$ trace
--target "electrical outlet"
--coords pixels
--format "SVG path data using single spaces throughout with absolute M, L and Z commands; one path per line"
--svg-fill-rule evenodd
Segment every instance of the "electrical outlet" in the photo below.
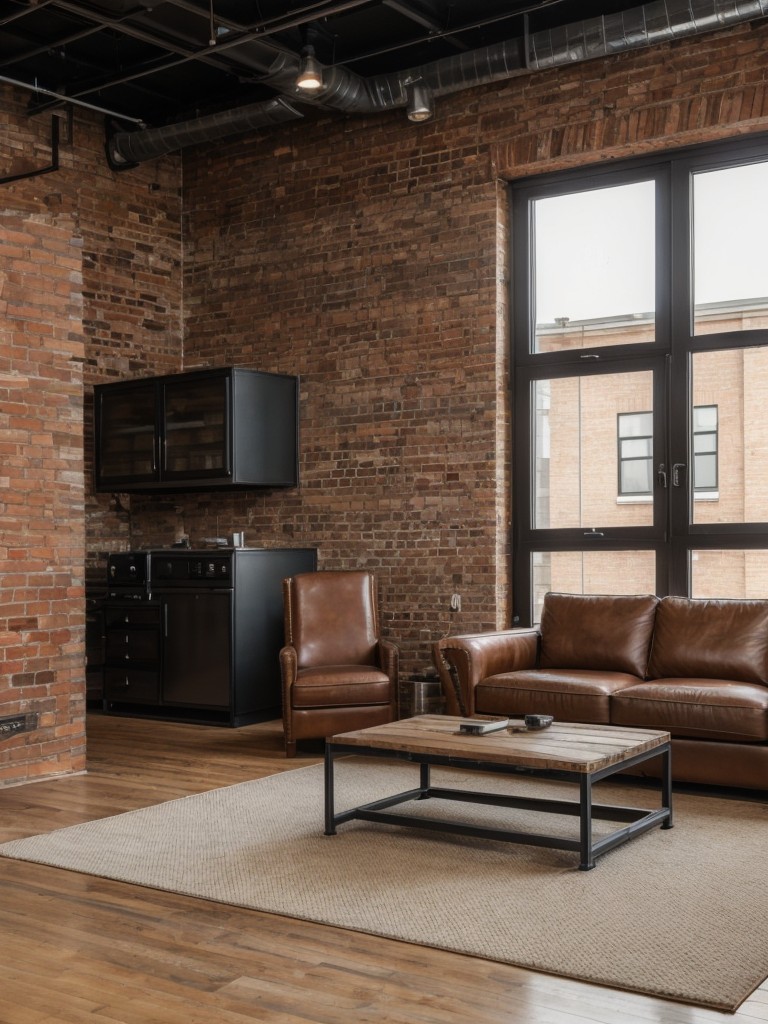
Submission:
M 461 612 L 461 595 L 457 593 L 452 593 L 450 601 L 450 607 L 451 611 L 457 612 Z

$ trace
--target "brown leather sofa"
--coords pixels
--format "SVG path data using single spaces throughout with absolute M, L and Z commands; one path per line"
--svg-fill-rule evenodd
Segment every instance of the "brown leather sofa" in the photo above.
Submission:
M 768 790 L 768 600 L 694 600 L 677 597 L 546 594 L 539 628 L 447 637 L 432 646 L 449 714 L 521 716 L 528 713 L 550 714 L 561 721 L 654 728 L 671 732 L 673 778 L 682 781 Z

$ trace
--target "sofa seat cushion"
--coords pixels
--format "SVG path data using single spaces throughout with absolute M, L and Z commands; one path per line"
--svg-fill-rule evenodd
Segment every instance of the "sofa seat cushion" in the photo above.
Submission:
M 667 730 L 675 737 L 690 737 L 738 742 L 760 742 L 768 739 L 768 688 L 761 685 L 706 678 L 667 678 L 640 683 L 624 689 L 612 697 L 611 724 Z
M 507 715 L 517 717 L 530 713 L 550 714 L 560 721 L 610 724 L 610 701 L 613 694 L 639 682 L 637 676 L 621 673 L 575 669 L 532 669 L 491 675 L 478 684 L 475 693 L 475 709 L 477 713 Z
M 333 665 L 299 670 L 297 678 L 291 689 L 291 701 L 294 708 L 316 708 L 368 704 L 389 704 L 391 699 L 391 683 L 387 675 L 375 667 L 367 665 Z

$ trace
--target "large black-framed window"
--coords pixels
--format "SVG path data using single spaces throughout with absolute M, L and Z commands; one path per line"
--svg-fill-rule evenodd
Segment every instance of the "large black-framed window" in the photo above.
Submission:
M 762 428 L 763 395 L 768 395 L 768 262 L 761 255 L 760 236 L 768 236 L 768 135 L 670 152 L 664 154 L 514 182 L 511 187 L 513 399 L 513 607 L 516 622 L 535 622 L 542 594 L 548 589 L 590 592 L 648 592 L 730 597 L 768 596 L 768 427 Z

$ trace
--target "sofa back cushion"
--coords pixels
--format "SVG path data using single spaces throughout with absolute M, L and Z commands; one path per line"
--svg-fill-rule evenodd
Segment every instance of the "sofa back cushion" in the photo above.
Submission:
M 656 624 L 648 674 L 648 678 L 683 677 L 699 677 L 768 684 L 768 601 L 754 600 L 711 600 L 666 597 L 661 600 L 656 616 Z
M 619 596 L 546 593 L 540 626 L 541 636 L 540 668 L 587 669 L 628 673 L 643 678 L 647 667 L 656 607 L 660 599 L 653 595 Z

